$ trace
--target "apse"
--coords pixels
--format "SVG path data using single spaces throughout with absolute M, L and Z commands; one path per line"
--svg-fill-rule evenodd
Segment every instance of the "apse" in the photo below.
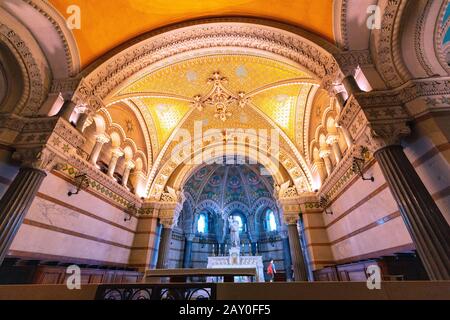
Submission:
M 290 256 L 286 228 L 282 221 L 282 213 L 274 197 L 274 181 L 261 164 L 210 164 L 198 168 L 187 180 L 183 188 L 184 197 L 185 201 L 172 237 L 169 268 L 205 268 L 209 256 L 217 256 L 224 255 L 230 247 L 230 235 L 228 231 L 228 217 L 235 217 L 239 222 L 239 227 L 241 243 L 241 251 L 244 255 L 261 255 L 265 264 L 273 259 L 282 275 L 285 275 Z

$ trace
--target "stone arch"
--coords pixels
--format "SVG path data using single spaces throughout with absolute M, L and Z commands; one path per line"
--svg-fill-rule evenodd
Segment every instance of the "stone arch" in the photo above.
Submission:
M 195 156 L 203 152 L 208 154 L 208 149 L 217 148 L 223 144 L 210 144 L 189 154 L 183 154 L 183 157 L 177 159 L 173 157 L 162 164 L 160 169 L 154 178 L 151 185 L 149 185 L 150 190 L 149 197 L 153 199 L 159 199 L 169 179 L 175 171 L 179 172 L 183 172 L 184 176 L 173 180 L 177 182 L 171 187 L 177 190 L 181 189 L 183 181 L 193 172 L 197 169 L 199 165 L 188 164 L 189 159 L 195 159 Z M 297 188 L 299 192 L 304 188 L 309 186 L 309 180 L 306 175 L 300 167 L 288 154 L 280 150 L 279 162 L 256 148 L 255 153 L 259 158 L 252 158 L 253 161 L 262 165 L 270 172 L 276 183 L 280 185 L 286 182 L 286 177 L 283 176 L 281 172 L 285 172 Z M 254 148 L 253 146 L 243 145 L 233 145 L 235 146 L 233 155 L 240 156 L 250 156 L 247 147 Z M 215 157 L 220 158 L 227 155 L 225 148 L 219 148 Z M 179 166 L 186 166 L 190 169 L 180 171 Z M 301 176 L 297 178 L 293 175 L 294 170 Z M 286 163 L 290 166 L 295 166 L 288 169 L 285 167 Z M 152 173 L 149 178 L 152 179 Z
M 262 225 L 263 214 L 265 213 L 265 209 L 270 208 L 274 213 L 276 220 L 277 224 L 280 228 L 281 230 L 282 222 L 281 211 L 276 203 L 274 199 L 266 198 L 259 198 L 252 207 L 251 209 L 254 214 L 254 223 L 255 233 L 257 233 L 262 230 L 261 223 Z
M 117 148 L 118 148 L 121 146 L 122 142 L 122 135 L 121 137 L 120 131 L 112 129 L 108 132 L 110 137 L 111 137 L 111 143 L 112 147 Z
M 2 18 L 0 25 L 0 51 L 8 53 L 2 55 L 3 66 L 9 68 L 5 70 L 8 78 L 9 89 L 16 89 L 11 86 L 19 84 L 17 91 L 12 95 L 12 99 L 7 99 L 2 109 L 6 111 L 27 116 L 36 116 L 40 111 L 41 106 L 47 97 L 50 87 L 52 76 L 46 58 L 39 45 L 26 27 L 14 17 L 2 8 L 0 8 L 0 14 Z
M 322 83 L 323 88 L 330 89 L 333 81 L 339 77 L 339 69 L 333 55 L 338 54 L 340 50 L 321 38 L 299 28 L 278 22 L 251 18 L 230 18 L 201 19 L 178 24 L 147 33 L 119 47 L 112 53 L 103 57 L 84 71 L 85 79 L 85 85 L 97 96 L 102 99 L 110 98 L 120 85 L 142 71 L 167 59 L 187 52 L 194 53 L 204 49 L 221 48 L 243 48 L 256 51 L 289 60 L 300 65 Z

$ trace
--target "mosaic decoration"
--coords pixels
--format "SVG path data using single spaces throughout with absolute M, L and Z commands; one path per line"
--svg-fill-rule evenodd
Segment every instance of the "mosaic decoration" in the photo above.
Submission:
M 215 209 L 209 208 L 213 212 L 219 208 L 223 209 L 232 203 L 241 203 L 243 208 L 249 208 L 261 198 L 272 198 L 272 187 L 274 182 L 271 176 L 261 176 L 260 174 L 263 169 L 262 165 L 218 165 L 217 164 L 203 167 L 193 174 L 184 187 L 184 191 L 190 199 L 194 199 L 194 206 L 209 201 L 213 201 Z

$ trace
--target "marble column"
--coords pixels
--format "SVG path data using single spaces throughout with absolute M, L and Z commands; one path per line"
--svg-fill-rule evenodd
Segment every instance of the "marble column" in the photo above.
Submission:
M 289 238 L 285 236 L 283 238 L 282 236 L 283 247 L 284 265 L 286 273 L 286 279 L 287 281 L 291 281 L 292 279 L 292 262 L 290 250 Z
M 406 226 L 412 238 L 418 253 L 431 280 L 450 280 L 450 228 L 435 202 L 426 188 L 412 165 L 409 161 L 400 145 L 387 145 L 375 151 L 374 155 L 380 166 L 384 176 L 397 203 Z
M 306 270 L 306 264 L 300 243 L 300 239 L 297 226 L 297 220 L 290 218 L 287 222 L 287 226 L 289 239 L 290 249 L 295 281 L 308 281 L 308 278 Z
M 334 155 L 336 160 L 336 163 L 339 163 L 342 159 L 342 153 L 339 144 L 339 136 L 337 135 L 329 135 L 327 138 L 327 144 L 331 146 Z
M 119 158 L 123 156 L 124 154 L 120 149 L 116 149 L 112 151 L 112 152 L 107 175 L 111 177 L 113 177 Z
M 174 227 L 163 224 L 162 226 L 161 233 L 161 238 L 159 246 L 158 255 L 157 265 L 156 268 L 159 269 L 168 269 L 169 265 L 168 264 L 168 260 L 170 251 L 170 247 L 172 235 L 173 228 Z
M 126 187 L 127 187 L 128 182 L 131 170 L 136 166 L 132 160 L 128 160 L 125 164 L 124 173 L 123 171 L 122 180 L 122 185 Z
M 322 158 L 325 164 L 325 166 L 327 173 L 328 177 L 329 175 L 330 177 L 333 170 L 333 166 L 332 163 L 330 159 L 331 150 L 329 149 L 321 149 L 320 152 L 320 158 Z
M 192 268 L 192 246 L 194 237 L 195 236 L 191 234 L 187 234 L 185 238 L 184 254 L 183 259 L 183 268 Z
M 58 113 L 58 116 L 63 118 L 68 121 L 70 121 L 70 119 L 76 107 L 76 105 L 73 101 L 69 100 L 67 102 L 66 100 Z
M 4 259 L 8 252 L 14 238 L 18 231 L 29 208 L 43 181 L 46 176 L 46 172 L 39 169 L 28 167 L 22 167 L 10 186 L 0 201 L 0 265 L 2 264 Z
M 95 165 L 96 165 L 100 154 L 104 144 L 109 142 L 109 137 L 106 137 L 108 136 L 101 134 L 103 135 L 100 135 L 96 136 L 96 142 L 90 156 L 89 162 Z

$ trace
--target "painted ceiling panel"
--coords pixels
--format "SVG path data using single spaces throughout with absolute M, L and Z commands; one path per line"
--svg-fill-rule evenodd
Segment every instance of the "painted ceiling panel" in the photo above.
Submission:
M 293 142 L 295 139 L 295 113 L 299 92 L 302 85 L 288 85 L 286 86 L 278 87 L 267 90 L 258 94 L 252 98 L 252 102 L 281 128 Z
M 214 55 L 183 61 L 158 70 L 142 77 L 123 90 L 120 94 L 127 94 L 143 92 L 169 93 L 183 96 L 188 98 L 192 98 L 197 95 L 206 95 L 212 86 L 207 82 L 212 76 L 214 72 L 218 72 L 228 80 L 226 87 L 234 93 L 243 92 L 247 93 L 266 85 L 279 81 L 295 78 L 310 78 L 306 73 L 290 65 L 270 59 L 247 55 Z
M 163 146 L 173 131 L 191 108 L 189 103 L 187 102 L 174 99 L 156 98 L 141 98 L 142 102 L 146 105 L 153 119 L 155 125 L 158 138 L 158 142 L 160 146 Z
M 329 41 L 333 41 L 332 15 L 333 9 L 333 0 L 295 0 L 197 0 L 193 1 L 179 0 L 166 1 L 162 0 L 95 0 L 49 0 L 63 17 L 69 18 L 68 7 L 72 5 L 79 6 L 81 13 L 81 30 L 73 30 L 84 67 L 115 47 L 143 33 L 171 24 L 191 19 L 218 16 L 248 16 L 266 18 L 293 24 L 322 36 Z
M 232 202 L 240 202 L 250 207 L 259 199 L 263 197 L 268 198 L 272 198 L 273 177 L 261 174 L 261 172 L 265 172 L 259 164 L 249 165 L 251 164 L 241 165 L 220 165 L 214 164 L 200 168 L 187 182 L 184 187 L 184 192 L 189 193 L 196 205 L 206 200 L 212 200 L 222 209 Z

